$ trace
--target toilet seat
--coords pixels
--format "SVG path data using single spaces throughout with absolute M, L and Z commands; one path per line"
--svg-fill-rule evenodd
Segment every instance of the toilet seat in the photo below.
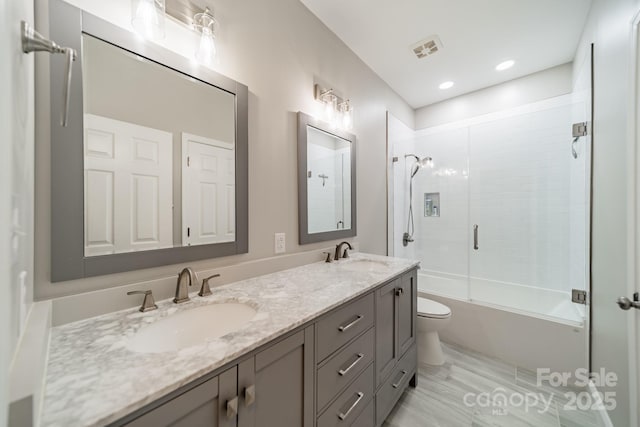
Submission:
M 451 312 L 450 308 L 445 305 L 429 299 L 421 297 L 417 297 L 417 313 L 418 317 L 422 317 L 439 319 L 446 318 L 451 316 Z

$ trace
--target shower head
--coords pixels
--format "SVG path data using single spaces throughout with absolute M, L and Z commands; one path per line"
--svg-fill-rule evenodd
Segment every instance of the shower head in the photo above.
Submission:
M 416 163 L 412 166 L 411 174 L 411 178 L 413 178 L 421 168 L 430 167 L 432 166 L 433 159 L 431 157 L 427 156 L 421 159 L 417 155 L 413 154 L 407 154 L 406 153 L 405 158 L 410 157 L 412 157 L 416 159 Z

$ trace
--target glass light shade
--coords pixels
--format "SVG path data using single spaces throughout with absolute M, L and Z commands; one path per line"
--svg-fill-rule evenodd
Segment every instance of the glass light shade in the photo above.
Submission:
M 208 27 L 203 27 L 198 47 L 196 51 L 195 57 L 198 62 L 205 65 L 210 65 L 214 64 L 217 52 L 214 36 L 210 28 Z
M 337 99 L 335 95 L 330 93 L 324 96 L 324 100 L 325 120 L 333 126 L 335 125 L 334 121 L 335 121 L 337 110 Z
M 200 37 L 195 55 L 196 60 L 201 64 L 208 65 L 213 65 L 216 60 L 217 50 L 215 40 L 215 29 L 216 21 L 212 13 L 208 7 L 203 12 L 195 15 L 193 23 L 195 30 L 200 33 Z
M 342 117 L 341 122 L 343 129 L 347 130 L 351 130 L 353 126 L 353 109 L 348 102 L 347 100 L 343 105 L 341 110 L 341 115 Z
M 132 16 L 131 21 L 133 29 L 142 37 L 146 39 L 157 40 L 165 37 L 165 0 L 131 0 L 132 10 Z

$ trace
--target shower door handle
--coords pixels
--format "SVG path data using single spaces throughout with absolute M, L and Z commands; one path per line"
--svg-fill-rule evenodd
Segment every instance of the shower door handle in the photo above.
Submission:
M 479 249 L 478 240 L 478 225 L 474 223 L 473 228 L 474 241 L 473 248 L 474 250 L 478 250 Z

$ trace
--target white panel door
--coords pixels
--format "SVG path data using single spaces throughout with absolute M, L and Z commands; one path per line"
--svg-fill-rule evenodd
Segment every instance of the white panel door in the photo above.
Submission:
M 230 242 L 235 240 L 235 162 L 233 146 L 232 144 L 184 133 L 182 139 L 183 150 L 182 191 L 183 245 L 191 245 Z
M 87 114 L 85 118 L 85 255 L 89 256 L 173 247 L 172 224 L 172 133 L 93 115 Z

